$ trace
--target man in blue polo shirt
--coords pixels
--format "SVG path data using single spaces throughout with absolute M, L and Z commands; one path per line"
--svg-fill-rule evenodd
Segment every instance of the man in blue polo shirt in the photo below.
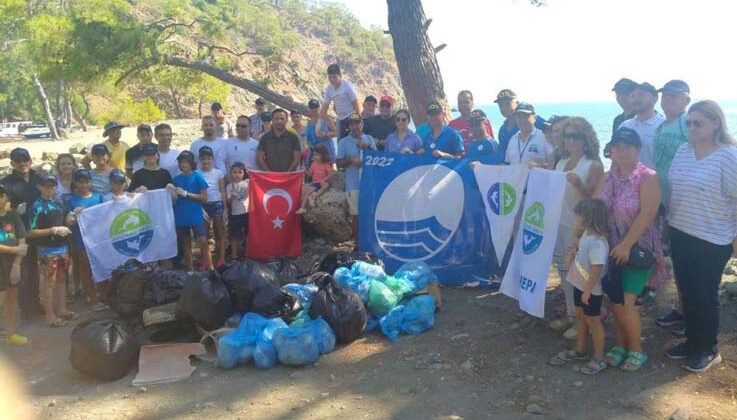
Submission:
M 425 150 L 431 153 L 434 157 L 441 158 L 453 158 L 462 156 L 464 152 L 463 140 L 459 132 L 449 127 L 446 123 L 446 116 L 442 107 L 437 103 L 431 103 L 426 109 L 428 122 L 431 130 L 423 138 L 423 143 Z
M 501 114 L 506 119 L 498 131 L 499 153 L 503 156 L 505 156 L 510 140 L 514 134 L 520 130 L 516 123 L 515 112 L 519 103 L 517 96 L 511 89 L 503 89 L 498 93 L 497 98 L 494 102 L 498 104 Z M 537 116 L 534 124 L 536 128 L 540 129 L 544 128 L 545 120 L 539 116 Z

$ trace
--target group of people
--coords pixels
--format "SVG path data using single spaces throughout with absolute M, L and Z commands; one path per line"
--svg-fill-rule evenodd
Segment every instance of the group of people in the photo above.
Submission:
M 83 289 L 87 300 L 97 310 L 104 309 L 104 282 L 93 283 L 76 217 L 86 208 L 111 200 L 126 200 L 136 193 L 165 188 L 172 192 L 180 253 L 178 262 L 193 270 L 192 240 L 201 248 L 200 270 L 209 270 L 241 256 L 248 229 L 248 170 L 285 172 L 304 169 L 307 179 L 299 213 L 307 212 L 328 189 L 335 170 L 345 171 L 345 193 L 353 237 L 357 245 L 362 154 L 365 149 L 449 159 L 465 157 L 473 161 L 491 156 L 508 165 L 524 165 L 566 172 L 567 183 L 555 254 L 565 296 L 567 315 L 550 323 L 578 342 L 575 350 L 562 351 L 550 361 L 557 364 L 588 358 L 587 341 L 592 336 L 593 356 L 581 372 L 594 374 L 611 365 L 637 372 L 648 358 L 642 347 L 639 304 L 663 285 L 669 276 L 664 255 L 669 251 L 680 298 L 676 309 L 656 321 L 687 338 L 665 352 L 672 359 L 686 359 L 685 369 L 702 372 L 721 360 L 716 346 L 719 321 L 718 289 L 722 271 L 733 251 L 737 230 L 737 145 L 729 133 L 722 110 L 714 101 L 700 101 L 690 106 L 690 88 L 684 81 L 672 80 L 660 88 L 622 78 L 613 88 L 623 112 L 614 120 L 613 135 L 603 153 L 612 163 L 607 172 L 599 155 L 600 144 L 592 125 L 582 116 L 554 116 L 546 120 L 538 116 L 533 105 L 520 101 L 514 91 L 503 88 L 494 100 L 505 119 L 496 136 L 484 111 L 475 108 L 471 91 L 457 94 L 459 117 L 447 123 L 447 112 L 438 102 L 426 105 L 427 121 L 413 132 L 409 110 L 395 108 L 395 98 L 367 96 L 360 108 L 353 84 L 343 79 L 338 64 L 327 68 L 328 84 L 322 101 L 309 99 L 305 124 L 300 113 L 277 108 L 268 113 L 264 100 L 258 98 L 254 116 L 240 115 L 232 125 L 218 102 L 212 105 L 212 114 L 202 118 L 202 136 L 182 151 L 171 148 L 172 128 L 166 124 L 137 126 L 138 143 L 130 147 L 120 140 L 124 126 L 113 121 L 104 126 L 105 142 L 94 145 L 79 166 L 71 154 L 59 154 L 54 174 L 33 172 L 29 152 L 19 147 L 11 152 L 13 173 L 0 182 L 0 271 L 0 290 L 5 294 L 6 343 L 23 345 L 27 339 L 17 334 L 16 301 L 19 291 L 22 313 L 30 317 L 42 308 L 49 326 L 62 326 L 78 315 L 66 309 L 68 273 L 71 265 L 73 291 Z M 613 303 L 617 343 L 605 354 L 601 319 L 603 294 Z M 207 241 L 211 230 L 215 240 L 214 260 Z M 654 109 L 660 98 L 663 115 Z M 335 118 L 327 114 L 332 104 Z

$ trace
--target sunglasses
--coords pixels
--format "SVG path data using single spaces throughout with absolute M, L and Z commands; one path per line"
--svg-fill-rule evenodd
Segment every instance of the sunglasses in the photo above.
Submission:
M 395 121 L 400 122 L 407 122 L 409 118 L 399 117 L 395 119 L 397 120 Z
M 248 128 L 251 127 L 247 124 L 236 124 L 236 127 L 239 128 Z
M 561 136 L 565 139 L 581 140 L 585 139 L 585 136 L 581 133 L 570 132 L 568 133 L 562 133 Z
M 704 123 L 703 121 L 697 120 L 686 120 L 685 123 L 688 128 L 694 127 L 695 128 L 699 128 L 703 127 Z

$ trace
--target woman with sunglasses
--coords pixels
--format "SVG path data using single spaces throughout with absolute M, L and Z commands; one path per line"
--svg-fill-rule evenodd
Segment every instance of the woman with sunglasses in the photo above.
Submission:
M 566 173 L 567 182 L 565 190 L 560 222 L 554 254 L 555 261 L 561 280 L 561 285 L 565 294 L 566 316 L 551 322 L 550 327 L 557 331 L 565 331 L 564 336 L 568 339 L 573 340 L 577 338 L 578 331 L 575 327 L 575 310 L 573 290 L 573 285 L 566 280 L 569 268 L 565 261 L 566 254 L 572 250 L 574 232 L 576 227 L 574 208 L 583 199 L 592 197 L 604 173 L 603 166 L 599 158 L 599 142 L 596 134 L 590 123 L 582 117 L 571 117 L 554 123 L 559 138 L 562 143 L 561 158 L 557 163 L 555 169 Z
M 686 121 L 690 141 L 679 148 L 670 167 L 669 178 L 671 192 L 668 219 L 670 230 L 672 258 L 676 282 L 683 301 L 683 309 L 686 325 L 686 341 L 669 348 L 665 355 L 672 359 L 687 359 L 682 368 L 694 372 L 703 372 L 722 360 L 717 348 L 720 304 L 718 295 L 722 274 L 727 262 L 737 248 L 737 151 L 735 139 L 729 134 L 723 112 L 715 101 L 706 100 L 695 103 L 689 109 Z
M 423 155 L 425 151 L 420 138 L 416 133 L 409 129 L 410 116 L 409 111 L 405 109 L 400 109 L 395 115 L 396 131 L 388 135 L 386 139 L 385 151 L 388 152 Z

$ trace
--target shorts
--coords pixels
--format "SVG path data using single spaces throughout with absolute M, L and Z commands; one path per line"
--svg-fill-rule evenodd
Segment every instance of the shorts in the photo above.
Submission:
M 181 226 L 177 226 L 176 230 L 178 238 L 183 239 L 188 239 L 192 237 L 192 232 L 194 232 L 194 236 L 197 238 L 203 237 L 207 237 L 207 232 L 203 223 L 202 225 Z
M 216 201 L 214 202 L 207 202 L 203 204 L 203 208 L 206 213 L 210 219 L 217 218 L 222 218 L 224 211 L 224 205 L 222 201 Z
M 639 296 L 643 291 L 647 284 L 650 273 L 652 269 L 636 269 L 625 266 L 622 269 L 622 284 L 623 292 L 632 294 Z
M 39 280 L 47 286 L 53 288 L 55 285 L 58 273 L 62 272 L 66 273 L 69 267 L 69 253 L 63 253 L 65 254 L 47 255 L 39 254 L 38 258 L 39 276 Z
M 601 308 L 603 297 L 603 295 L 595 295 L 591 294 L 589 298 L 588 305 L 585 305 L 581 300 L 583 293 L 582 291 L 575 287 L 574 288 L 574 303 L 576 307 L 582 307 L 584 315 L 589 316 L 599 316 L 601 312 Z
M 15 259 L 15 255 L 5 254 L 0 255 L 0 293 L 10 288 L 11 286 L 9 279 L 13 264 Z
M 241 239 L 245 238 L 248 232 L 248 213 L 237 215 L 230 215 L 228 218 L 228 230 L 230 238 Z
M 359 212 L 359 191 L 355 190 L 353 191 L 346 191 L 346 198 L 348 205 L 349 214 L 352 216 L 358 216 Z
M 602 280 L 602 287 L 604 292 L 612 303 L 617 304 L 624 304 L 624 294 L 627 293 L 639 296 L 642 292 L 647 282 L 649 275 L 651 269 L 644 270 L 638 269 L 634 269 L 624 266 L 613 266 L 607 274 Z M 635 300 L 637 306 L 639 305 L 638 300 Z

